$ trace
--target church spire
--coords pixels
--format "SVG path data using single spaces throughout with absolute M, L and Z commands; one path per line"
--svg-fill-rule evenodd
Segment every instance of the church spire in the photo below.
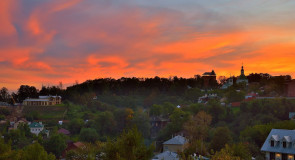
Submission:
M 242 63 L 241 75 L 242 76 L 244 76 L 244 70 L 243 65 Z

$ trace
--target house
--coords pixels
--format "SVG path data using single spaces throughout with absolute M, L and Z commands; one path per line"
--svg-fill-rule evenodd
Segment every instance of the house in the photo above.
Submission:
M 294 80 L 290 81 L 290 82 L 286 84 L 286 96 L 289 97 L 295 97 L 295 80 Z
M 295 152 L 295 130 L 276 129 L 272 129 L 264 143 L 261 149 L 262 152 L 265 152 L 265 159 L 268 160 L 294 160 Z
M 169 151 L 165 151 L 165 152 L 159 154 L 153 157 L 152 160 L 179 160 L 179 157 L 177 153 Z M 194 155 L 191 155 L 191 159 L 194 160 L 209 160 L 209 158 L 199 155 L 198 157 L 195 153 Z
M 294 120 L 295 118 L 295 112 L 289 112 L 289 119 L 290 119 Z
M 62 152 L 62 156 L 61 157 L 65 158 L 66 157 L 66 153 L 71 150 L 81 149 L 85 147 L 85 146 L 86 145 L 81 142 L 68 142 L 67 144 L 67 148 Z
M 188 142 L 186 138 L 178 135 L 179 136 L 176 136 L 163 143 L 163 149 L 164 153 L 166 151 L 176 152 L 179 151 L 183 151 L 185 148 L 185 146 L 187 143 Z
M 228 79 L 227 80 L 222 86 L 221 89 L 226 89 L 233 85 L 233 77 L 231 77 Z
M 61 96 L 39 96 L 39 98 L 28 98 L 23 101 L 23 105 L 28 106 L 49 106 L 54 105 L 61 104 Z
M 37 123 L 37 122 L 30 123 L 29 121 L 28 125 L 29 123 L 30 132 L 36 135 L 37 135 L 44 130 L 44 124 L 43 126 L 42 122 Z
M 209 87 L 211 83 L 212 83 L 216 82 L 217 84 L 216 78 L 216 74 L 214 70 L 210 71 L 212 72 L 207 72 L 203 73 L 202 78 L 204 81 L 204 85 L 205 87 Z
M 58 130 L 58 133 L 66 135 L 70 135 L 70 131 L 67 130 L 63 128 L 62 128 Z
M 198 103 L 206 103 L 211 99 L 218 99 L 218 98 L 217 94 L 211 93 L 213 94 L 207 94 L 209 95 L 205 94 L 204 96 L 198 98 Z
M 258 95 L 258 93 L 250 92 L 252 93 L 248 93 L 245 97 L 245 99 L 254 98 L 256 98 Z
M 162 129 L 169 123 L 169 119 L 168 118 L 164 118 L 160 116 L 155 116 L 150 118 L 151 130 L 150 128 L 151 136 L 152 138 L 156 138 L 157 135 L 160 131 Z
M 152 160 L 179 160 L 178 155 L 177 153 L 169 151 L 165 151 L 165 152 L 159 154 L 153 157 Z
M 25 119 L 20 119 L 19 121 L 15 122 L 10 122 L 10 128 L 9 126 L 8 130 L 13 130 L 17 129 L 19 125 L 24 124 L 28 123 L 27 122 L 27 120 Z

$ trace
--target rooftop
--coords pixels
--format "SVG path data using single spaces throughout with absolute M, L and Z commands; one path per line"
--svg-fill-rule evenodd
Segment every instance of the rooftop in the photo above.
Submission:
M 167 160 L 179 160 L 178 155 L 179 154 L 170 151 L 166 151 L 164 152 L 159 154 L 153 157 L 152 160 L 164 160 L 162 159 Z
M 163 144 L 171 144 L 182 145 L 186 143 L 187 141 L 184 137 L 177 135 L 179 136 L 176 136 L 169 140 L 164 142 Z
M 44 127 L 44 125 L 40 123 L 34 122 L 30 124 L 29 123 L 29 128 L 40 128 Z
M 268 152 L 284 153 L 289 154 L 295 154 L 295 150 L 294 146 L 295 140 L 295 130 L 276 129 L 275 129 L 272 129 L 264 143 L 261 149 L 261 151 Z M 284 148 L 281 144 L 273 146 L 271 146 L 271 140 L 273 140 L 281 142 L 283 141 L 288 142 L 292 142 L 293 144 Z

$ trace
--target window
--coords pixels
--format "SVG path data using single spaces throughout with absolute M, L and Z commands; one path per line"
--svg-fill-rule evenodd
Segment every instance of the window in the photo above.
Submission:
M 271 146 L 274 147 L 274 140 L 271 140 Z
M 283 143 L 283 148 L 287 148 L 285 147 L 287 146 L 285 140 Z
M 168 146 L 164 146 L 164 151 L 167 151 L 168 150 Z

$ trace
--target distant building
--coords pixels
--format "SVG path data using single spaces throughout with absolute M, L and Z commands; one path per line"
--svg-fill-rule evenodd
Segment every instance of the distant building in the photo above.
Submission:
M 231 78 L 227 79 L 226 83 L 223 84 L 221 88 L 222 89 L 226 89 L 233 85 L 233 77 L 229 77 Z
M 289 112 L 289 118 L 290 120 L 294 120 L 295 118 L 295 112 Z
M 63 128 L 62 128 L 58 130 L 58 133 L 66 135 L 70 135 L 70 131 L 67 130 Z
M 165 152 L 159 154 L 153 157 L 152 160 L 179 160 L 178 154 L 174 152 L 169 151 L 165 151 Z
M 290 81 L 290 82 L 286 84 L 286 96 L 289 97 L 295 97 L 295 80 L 294 80 Z
M 81 142 L 68 142 L 67 144 L 67 148 L 62 152 L 62 156 L 60 157 L 65 158 L 66 157 L 66 153 L 71 150 L 81 149 L 85 147 L 85 144 Z
M 156 138 L 157 135 L 160 131 L 162 129 L 169 123 L 169 119 L 158 116 L 155 116 L 150 118 L 151 130 L 150 129 L 151 134 L 151 138 Z
M 203 96 L 198 98 L 198 103 L 206 103 L 211 99 L 217 99 L 218 97 L 218 95 L 213 93 L 211 94 L 206 94 Z
M 265 152 L 265 159 L 268 160 L 294 160 L 295 150 L 295 130 L 276 129 L 272 129 L 264 143 L 261 149 L 262 152 Z
M 238 78 L 236 82 L 237 84 L 240 83 L 244 83 L 242 82 L 246 83 L 247 86 L 248 84 L 248 80 L 244 73 L 244 68 L 242 64 L 241 74 Z
M 49 106 L 54 105 L 61 104 L 61 96 L 39 96 L 39 98 L 28 98 L 23 101 L 23 105 L 28 106 Z
M 179 151 L 183 151 L 185 148 L 185 146 L 188 142 L 186 138 L 178 135 L 179 136 L 176 136 L 167 141 L 166 140 L 163 144 L 163 149 L 164 153 L 166 151 L 176 152 Z
M 27 123 L 26 119 L 22 119 L 16 122 L 10 122 L 10 125 L 9 130 L 16 130 L 17 129 L 19 125 L 23 125 Z
M 38 135 L 42 132 L 46 134 L 48 137 L 49 135 L 49 131 L 44 129 L 44 124 L 43 126 L 42 122 L 36 123 L 38 122 L 34 122 L 30 123 L 29 121 L 29 124 L 30 132 L 36 135 Z
M 216 74 L 214 70 L 211 71 L 213 72 L 207 72 L 203 73 L 202 78 L 204 81 L 204 85 L 205 87 L 209 87 L 210 85 L 211 84 L 217 82 L 216 79 Z

